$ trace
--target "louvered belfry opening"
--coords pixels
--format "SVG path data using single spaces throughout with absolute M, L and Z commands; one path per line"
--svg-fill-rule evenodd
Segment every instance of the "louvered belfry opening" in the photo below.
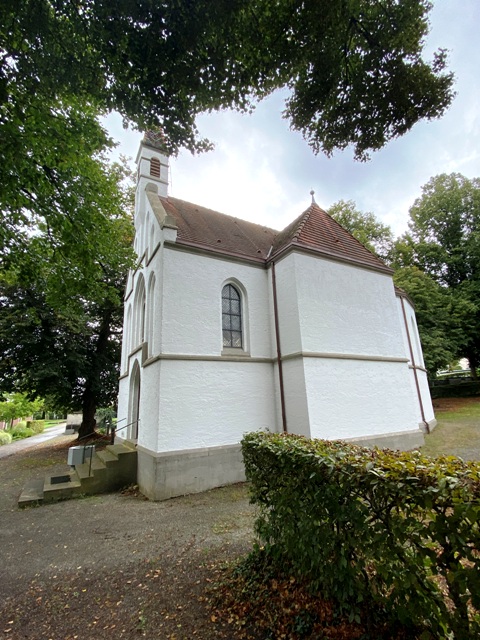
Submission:
M 151 158 L 150 161 L 150 174 L 151 176 L 156 178 L 160 178 L 160 162 L 158 158 Z

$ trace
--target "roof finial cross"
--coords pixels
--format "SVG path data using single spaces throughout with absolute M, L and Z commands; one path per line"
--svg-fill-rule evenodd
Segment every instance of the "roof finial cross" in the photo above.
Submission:
M 311 197 L 312 195 L 312 204 L 316 204 L 316 202 L 314 196 L 315 192 L 313 189 L 310 192 Z

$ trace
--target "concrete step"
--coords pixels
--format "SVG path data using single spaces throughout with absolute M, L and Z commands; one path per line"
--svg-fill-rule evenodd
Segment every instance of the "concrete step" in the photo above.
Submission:
M 81 481 L 82 480 L 89 477 L 96 476 L 100 475 L 106 471 L 106 466 L 96 453 L 92 458 L 92 459 L 80 464 L 75 465 L 75 469 Z
M 44 503 L 67 499 L 77 496 L 82 494 L 82 485 L 76 471 L 72 470 L 64 474 L 55 476 L 47 476 L 44 481 L 43 492 L 43 499 Z
M 98 451 L 97 454 L 96 454 L 106 467 L 112 466 L 113 464 L 114 466 L 117 461 L 118 463 L 118 456 L 111 452 L 106 449 L 104 450 Z
M 136 451 L 137 447 L 137 445 L 136 441 L 126 440 L 121 440 L 120 438 L 119 442 L 116 443 L 130 449 Z
M 47 477 L 43 480 L 32 480 L 24 488 L 18 502 L 21 507 L 71 498 L 82 495 L 90 495 L 115 491 L 136 482 L 137 464 L 137 453 L 136 449 L 119 444 L 108 445 L 106 449 L 94 454 L 93 458 L 84 463 L 76 465 L 75 468 L 62 475 Z
M 113 445 L 107 445 L 106 450 L 111 453 L 117 457 L 128 455 L 137 456 L 137 451 L 133 447 L 127 446 L 123 444 L 115 444 Z
M 44 491 L 43 492 L 44 483 L 44 479 L 31 479 L 25 486 L 19 498 L 18 502 L 18 506 L 22 508 L 30 506 L 35 506 L 39 505 L 43 503 Z

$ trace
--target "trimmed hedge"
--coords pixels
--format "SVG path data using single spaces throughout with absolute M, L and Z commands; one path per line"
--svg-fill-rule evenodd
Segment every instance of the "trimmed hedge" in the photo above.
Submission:
M 24 439 L 30 437 L 34 435 L 34 431 L 27 427 L 19 424 L 10 428 L 7 432 L 11 435 L 13 440 L 17 440 Z
M 0 446 L 4 445 L 9 444 L 12 442 L 12 438 L 11 434 L 6 431 L 2 430 L 0 430 Z
M 39 434 L 43 432 L 45 428 L 45 421 L 43 420 L 30 420 L 26 422 L 26 424 L 27 428 L 31 429 L 34 433 L 35 434 Z
M 358 447 L 341 442 L 313 441 L 298 436 L 260 433 L 250 433 L 243 438 L 242 446 L 247 478 L 251 483 L 252 501 L 260 507 L 255 529 L 261 542 L 277 562 L 289 565 L 298 576 L 308 580 L 313 589 L 334 600 L 356 620 L 367 611 L 382 611 L 394 621 L 411 627 L 412 637 L 465 639 L 480 637 L 480 532 L 480 464 L 453 457 L 428 458 L 417 452 L 398 452 Z
M 431 399 L 457 397 L 474 397 L 480 395 L 480 382 L 471 381 L 465 382 L 460 381 L 456 384 L 451 383 L 446 385 L 434 385 L 430 386 Z

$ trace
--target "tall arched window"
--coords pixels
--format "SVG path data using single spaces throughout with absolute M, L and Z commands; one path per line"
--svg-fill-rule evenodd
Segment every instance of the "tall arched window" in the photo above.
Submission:
M 240 292 L 232 284 L 228 284 L 223 287 L 222 294 L 222 321 L 223 343 L 223 348 L 243 348 L 242 331 L 242 308 Z

